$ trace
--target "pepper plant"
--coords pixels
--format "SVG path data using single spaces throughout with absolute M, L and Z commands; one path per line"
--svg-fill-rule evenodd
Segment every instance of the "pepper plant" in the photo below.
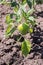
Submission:
M 7 28 L 5 32 L 6 37 L 7 37 L 11 36 L 16 29 L 18 29 L 18 30 L 22 36 L 23 35 L 24 35 L 28 33 L 32 34 L 33 32 L 34 27 L 36 23 L 34 17 L 33 18 L 32 14 L 34 11 L 34 7 L 35 1 L 33 0 L 29 1 L 31 0 L 22 0 L 20 3 L 20 0 L 17 4 L 17 1 L 15 6 L 13 6 L 13 9 L 14 13 L 12 14 L 7 14 L 6 17 L 6 21 L 5 21 L 7 25 Z M 23 39 L 25 40 L 21 43 L 21 48 L 22 52 L 26 57 L 28 53 L 29 53 L 31 49 L 31 44 L 29 40 Z M 30 7 L 27 11 L 26 9 L 27 5 L 28 7 L 30 6 Z M 11 3 L 13 3 L 12 1 Z M 13 17 L 14 15 L 14 19 Z M 16 26 L 16 24 L 17 24 L 17 25 Z M 29 6 L 28 6 L 28 5 L 29 5 Z

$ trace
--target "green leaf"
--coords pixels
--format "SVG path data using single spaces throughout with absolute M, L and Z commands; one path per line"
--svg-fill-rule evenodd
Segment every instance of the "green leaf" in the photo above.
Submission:
M 20 24 L 18 27 L 18 31 L 19 29 L 20 33 L 25 34 L 29 31 L 28 30 L 29 27 L 27 23 L 22 23 L 24 24 Z
M 30 16 L 34 11 L 33 7 L 32 9 L 30 9 L 27 13 L 28 16 Z
M 28 19 L 31 21 L 34 21 L 36 19 L 32 16 L 31 15 Z
M 12 18 L 11 17 L 9 13 L 6 17 L 6 23 L 9 24 L 13 22 Z
M 14 10 L 16 13 L 19 9 L 20 8 L 16 5 L 14 8 Z
M 29 33 L 33 33 L 33 28 L 29 28 Z
M 27 0 L 27 2 L 30 8 L 34 7 L 35 4 L 36 6 L 36 1 L 34 0 Z
M 7 29 L 6 30 L 5 35 L 8 36 L 12 35 L 13 33 L 13 32 L 17 29 L 11 26 L 13 25 L 8 25 Z
M 5 4 L 6 2 L 6 0 L 0 0 L 0 4 Z
M 25 4 L 26 2 L 26 0 L 22 0 L 22 4 Z
M 31 1 L 33 0 L 27 0 L 27 2 L 30 8 L 32 8 L 32 2 Z
M 30 16 L 28 19 L 33 27 L 34 27 L 35 23 L 36 25 L 35 18 L 32 16 Z
M 15 7 L 19 4 L 17 2 L 13 2 L 12 0 L 11 5 L 11 7 Z
M 25 18 L 27 18 L 27 14 L 23 9 L 22 11 L 22 16 Z
M 16 22 L 19 22 L 17 23 L 21 22 L 22 18 L 22 16 L 20 15 L 18 16 L 16 16 Z
M 21 47 L 22 53 L 26 56 L 27 56 L 31 49 L 31 45 L 30 41 L 26 40 L 22 42 L 22 46 Z
M 10 32 L 10 35 L 12 35 L 15 30 L 17 29 L 13 27 Z
M 4 34 L 9 35 L 12 28 L 12 25 L 8 25 L 7 30 L 6 28 L 6 33 Z
M 32 2 L 33 8 L 36 4 L 36 1 L 34 0 Z

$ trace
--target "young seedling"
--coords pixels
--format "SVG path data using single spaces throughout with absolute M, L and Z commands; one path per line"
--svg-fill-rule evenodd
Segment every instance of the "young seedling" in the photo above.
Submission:
M 33 16 L 32 15 L 33 11 L 34 13 L 34 8 L 33 7 L 29 10 L 27 12 L 25 6 L 29 5 L 28 4 L 31 5 L 33 3 L 32 7 L 34 4 L 34 0 L 32 1 L 29 0 L 28 3 L 27 5 L 27 1 L 28 0 L 22 0 L 22 2 L 21 3 L 17 3 L 19 4 L 15 6 L 13 10 L 14 10 L 14 14 L 13 15 L 15 16 L 15 20 L 12 19 L 10 14 L 9 13 L 6 17 L 6 22 L 8 26 L 6 30 L 6 36 L 8 36 L 12 35 L 15 30 L 18 29 L 18 31 L 22 34 L 20 35 L 24 35 L 28 33 L 28 31 L 31 35 L 33 33 L 33 29 L 35 25 L 35 20 Z M 23 54 L 24 54 L 26 57 L 28 53 L 29 53 L 31 49 L 31 44 L 29 40 L 24 39 L 24 40 L 21 45 L 21 49 Z M 14 24 L 15 21 L 18 25 L 16 27 Z M 30 1 L 31 4 L 29 4 Z M 19 5 L 19 6 L 18 7 L 18 5 Z

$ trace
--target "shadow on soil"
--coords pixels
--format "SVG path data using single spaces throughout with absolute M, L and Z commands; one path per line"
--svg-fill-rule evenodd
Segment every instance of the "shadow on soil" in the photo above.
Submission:
M 43 11 L 37 13 L 36 12 L 37 16 L 43 17 Z
M 31 52 L 32 53 L 34 53 L 32 58 L 29 59 L 33 59 L 36 55 L 37 57 L 38 53 L 41 54 L 41 59 L 43 59 L 43 29 L 42 31 L 40 27 L 36 27 L 36 32 L 34 32 L 32 36 L 31 36 L 33 40 L 32 41 L 33 46 L 31 47 L 33 48 Z

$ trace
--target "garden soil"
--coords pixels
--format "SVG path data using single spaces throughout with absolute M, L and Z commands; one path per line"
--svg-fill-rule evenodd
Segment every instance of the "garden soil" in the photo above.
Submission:
M 13 8 L 6 5 L 0 5 L 0 65 L 43 65 L 43 4 L 39 5 L 36 5 L 35 8 L 36 11 L 35 12 L 33 15 L 37 18 L 35 19 L 38 24 L 37 25 L 35 29 L 35 31 L 30 37 L 30 35 L 28 32 L 26 35 L 22 36 L 21 40 L 19 42 L 17 41 L 17 37 L 21 36 L 20 35 L 19 31 L 17 30 L 13 33 L 12 37 L 10 37 L 6 39 L 3 37 L 5 37 L 4 33 L 5 35 L 5 31 L 7 24 L 6 26 L 5 19 L 6 19 L 6 15 L 10 13 L 10 14 L 13 13 Z M 30 40 L 31 44 L 32 44 L 32 48 L 30 52 L 27 56 L 28 57 L 24 57 L 22 54 L 21 50 L 21 46 L 20 46 L 22 41 L 23 41 L 24 38 Z

